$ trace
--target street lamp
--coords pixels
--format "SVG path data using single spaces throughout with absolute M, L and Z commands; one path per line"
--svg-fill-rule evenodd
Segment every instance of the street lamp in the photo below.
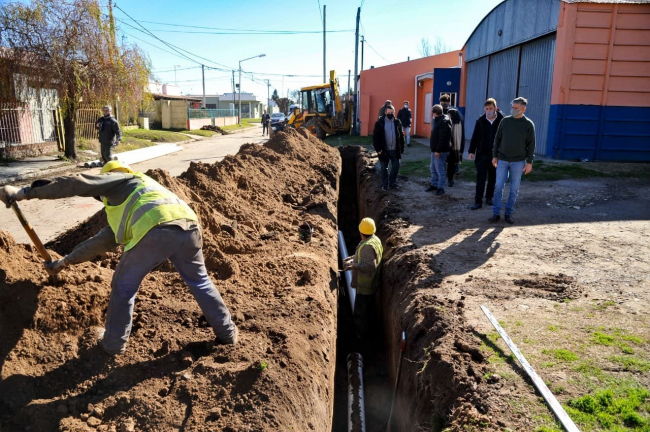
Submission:
M 180 65 L 174 65 L 175 81 L 175 85 L 177 85 L 177 76 L 176 69 L 182 66 Z
M 245 59 L 239 61 L 239 92 L 238 113 L 238 123 L 240 127 L 241 125 L 241 71 L 242 73 L 241 64 L 242 62 L 256 58 L 266 57 L 265 56 L 265 54 L 261 54 Z

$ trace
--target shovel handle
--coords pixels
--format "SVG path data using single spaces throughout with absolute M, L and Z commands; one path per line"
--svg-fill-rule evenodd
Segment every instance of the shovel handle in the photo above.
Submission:
M 51 256 L 44 246 L 40 239 L 31 225 L 27 220 L 24 215 L 17 203 L 18 202 L 12 202 L 11 207 L 15 213 L 21 224 L 30 238 L 33 243 L 36 247 L 42 258 L 47 262 L 51 262 L 52 260 Z

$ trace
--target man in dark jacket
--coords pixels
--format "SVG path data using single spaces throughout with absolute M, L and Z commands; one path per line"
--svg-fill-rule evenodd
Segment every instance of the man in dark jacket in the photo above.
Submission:
M 475 210 L 481 208 L 484 194 L 487 205 L 492 206 L 496 179 L 496 169 L 492 164 L 492 152 L 494 139 L 500 123 L 504 116 L 502 112 L 498 110 L 496 100 L 491 97 L 484 102 L 485 113 L 477 119 L 471 140 L 468 155 L 470 160 L 474 159 L 477 172 L 475 203 L 470 209 Z M 486 188 L 486 178 L 487 180 L 487 191 Z
M 112 107 L 107 105 L 103 107 L 103 116 L 98 119 L 96 123 L 96 127 L 99 132 L 98 138 L 100 143 L 101 155 L 101 159 L 104 164 L 112 160 L 113 148 L 121 142 L 122 132 L 116 119 L 111 115 Z
M 380 118 L 387 114 L 385 112 L 388 107 L 392 106 L 392 104 L 391 100 L 386 100 L 383 106 L 379 109 L 378 116 Z
M 265 133 L 265 131 L 268 137 L 269 131 L 270 115 L 268 114 L 266 110 L 265 110 L 261 118 L 261 122 L 263 126 L 263 137 Z
M 397 116 L 401 123 L 403 128 L 407 146 L 410 146 L 410 130 L 412 118 L 412 112 L 409 106 L 409 102 L 404 100 L 404 106 L 399 111 Z
M 431 175 L 430 186 L 425 191 L 436 191 L 436 195 L 443 195 L 446 179 L 445 173 L 446 171 L 446 162 L 449 156 L 451 148 L 451 142 L 452 122 L 450 118 L 443 113 L 443 109 L 441 105 L 434 105 L 432 108 L 432 115 L 434 119 L 434 125 L 432 130 L 430 139 L 431 161 L 430 169 Z
M 400 164 L 401 155 L 404 151 L 405 142 L 404 135 L 401 123 L 394 115 L 394 108 L 392 105 L 386 108 L 386 114 L 378 119 L 374 126 L 373 137 L 373 147 L 377 152 L 381 167 L 382 190 L 387 191 L 389 187 L 396 189 L 400 188 L 396 182 L 398 172 Z M 391 166 L 390 176 L 388 170 L 389 161 Z
M 444 114 L 449 116 L 452 122 L 451 143 L 450 153 L 447 162 L 446 173 L 449 187 L 454 187 L 454 176 L 458 171 L 459 165 L 462 161 L 462 157 L 464 150 L 464 143 L 465 139 L 463 123 L 464 119 L 462 115 L 457 109 L 450 106 L 451 99 L 448 94 L 443 94 L 440 98 L 440 105 L 442 106 Z

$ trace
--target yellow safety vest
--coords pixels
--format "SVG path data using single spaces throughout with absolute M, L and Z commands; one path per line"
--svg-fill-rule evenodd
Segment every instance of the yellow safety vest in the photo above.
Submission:
M 108 222 L 115 235 L 116 242 L 125 245 L 125 252 L 135 246 L 145 235 L 151 229 L 166 222 L 182 219 L 198 221 L 197 216 L 190 207 L 173 193 L 162 186 L 154 180 L 140 172 L 133 174 L 142 180 L 142 184 L 137 187 L 121 205 L 115 206 L 109 205 L 107 199 L 103 199 Z
M 373 235 L 360 244 L 357 253 L 358 263 L 361 263 L 361 252 L 364 247 L 368 245 L 372 247 L 377 257 L 377 268 L 375 272 L 371 274 L 367 274 L 359 272 L 357 275 L 357 293 L 362 294 L 373 294 L 377 291 L 379 284 L 379 279 L 383 249 L 381 241 L 377 236 Z

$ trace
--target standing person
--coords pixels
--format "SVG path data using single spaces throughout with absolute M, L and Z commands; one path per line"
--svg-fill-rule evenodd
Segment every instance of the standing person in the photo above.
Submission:
M 477 175 L 475 199 L 475 203 L 470 208 L 474 210 L 481 208 L 484 194 L 486 204 L 492 207 L 494 194 L 496 178 L 496 170 L 492 163 L 492 157 L 493 143 L 499 126 L 504 116 L 502 112 L 498 109 L 496 99 L 490 98 L 485 101 L 484 105 L 485 113 L 477 119 L 471 140 L 468 155 L 470 160 L 474 159 Z M 486 187 L 486 178 L 487 180 L 487 190 Z
M 454 187 L 454 175 L 459 171 L 459 165 L 462 161 L 462 157 L 464 150 L 464 144 L 465 138 L 463 124 L 464 119 L 461 113 L 455 108 L 450 106 L 451 97 L 447 94 L 443 94 L 440 98 L 440 105 L 442 106 L 444 114 L 448 115 L 452 122 L 451 143 L 450 153 L 447 162 L 446 172 L 449 187 Z
M 434 105 L 432 108 L 432 115 L 434 119 L 430 140 L 431 160 L 430 169 L 431 175 L 430 186 L 424 191 L 436 191 L 436 195 L 443 195 L 446 179 L 445 173 L 446 171 L 446 164 L 451 148 L 451 141 L 452 123 L 450 118 L 443 113 L 443 109 L 441 105 Z
M 98 130 L 98 137 L 100 144 L 102 164 L 112 161 L 113 148 L 121 142 L 122 132 L 116 119 L 111 114 L 112 110 L 111 106 L 107 105 L 103 107 L 103 116 L 98 119 L 96 123 L 96 127 Z
M 386 100 L 384 104 L 379 110 L 378 116 L 379 118 L 383 117 L 386 113 L 385 111 L 388 107 L 392 106 L 392 102 L 390 100 Z
M 381 283 L 381 266 L 383 251 L 381 240 L 375 235 L 376 229 L 374 220 L 370 218 L 363 218 L 359 226 L 359 230 L 362 240 L 357 247 L 354 255 L 343 260 L 343 269 L 352 271 L 352 279 L 351 286 L 357 290 L 354 307 L 353 316 L 358 338 L 367 339 L 372 329 L 376 327 L 375 323 L 376 317 L 376 294 Z
M 503 194 L 506 182 L 510 177 L 510 187 L 508 199 L 505 209 L 505 221 L 510 224 L 514 223 L 512 216 L 520 185 L 522 173 L 529 174 L 532 170 L 535 147 L 535 127 L 533 122 L 524 115 L 528 101 L 522 97 L 518 97 L 511 102 L 511 116 L 507 116 L 501 121 L 495 137 L 493 148 L 493 165 L 496 169 L 496 183 L 492 217 L 488 219 L 492 223 L 500 220 Z
M 261 122 L 263 126 L 263 137 L 265 133 L 266 132 L 267 137 L 269 134 L 269 130 L 270 116 L 267 112 L 265 109 L 261 119 Z
M 409 102 L 404 100 L 404 106 L 399 111 L 397 116 L 401 123 L 403 128 L 407 146 L 411 146 L 410 141 L 410 131 L 412 119 L 412 112 L 409 108 Z
M 58 177 L 42 185 L 20 189 L 9 186 L 0 189 L 0 199 L 6 204 L 25 199 L 57 199 L 75 196 L 92 197 L 102 197 L 109 225 L 93 237 L 76 246 L 73 251 L 62 259 L 44 264 L 48 273 L 52 275 L 58 274 L 67 266 L 81 263 L 114 249 L 120 244 L 124 245 L 124 250 L 113 276 L 105 329 L 100 344 L 106 353 L 112 355 L 124 353 L 130 335 L 135 298 L 142 280 L 152 270 L 169 259 L 180 274 L 198 303 L 206 319 L 216 334 L 216 344 L 235 344 L 238 339 L 238 329 L 232 321 L 230 313 L 207 273 L 202 252 L 202 237 L 197 216 L 191 208 L 174 194 L 146 175 L 132 170 L 118 161 L 111 161 L 104 166 L 99 175 L 83 174 Z
M 404 151 L 404 135 L 400 121 L 394 117 L 394 108 L 392 105 L 386 108 L 386 115 L 379 118 L 375 124 L 373 134 L 373 147 L 377 152 L 381 167 L 381 171 L 382 191 L 387 191 L 389 187 L 396 189 L 400 189 L 396 182 L 397 177 L 400 164 L 401 155 Z M 391 166 L 390 176 L 388 170 L 389 161 Z

